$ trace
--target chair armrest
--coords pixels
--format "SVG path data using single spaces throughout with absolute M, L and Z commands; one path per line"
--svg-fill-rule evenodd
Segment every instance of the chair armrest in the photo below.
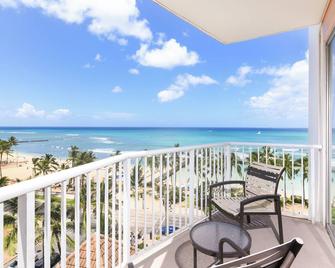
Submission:
M 240 255 L 239 257 L 243 257 L 248 256 L 248 253 L 238 246 L 235 242 L 228 238 L 222 238 L 219 242 L 219 255 L 218 257 L 221 262 L 223 259 L 223 255 L 222 257 L 223 251 L 224 242 L 228 244 L 237 251 Z
M 245 195 L 245 181 L 239 180 L 230 180 L 232 181 L 227 181 L 211 184 L 209 188 L 210 188 L 209 198 L 211 199 L 212 197 L 212 189 L 220 186 L 235 184 L 239 184 L 243 186 L 243 190 Z
M 240 202 L 240 213 L 242 213 L 244 212 L 244 208 L 246 205 L 257 201 L 264 200 L 272 199 L 275 203 L 280 202 L 280 195 L 276 194 L 266 194 L 264 195 L 259 195 L 255 196 L 245 199 Z

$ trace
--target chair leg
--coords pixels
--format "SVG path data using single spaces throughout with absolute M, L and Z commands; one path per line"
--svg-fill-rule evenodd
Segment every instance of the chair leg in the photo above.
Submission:
M 280 244 L 284 243 L 283 232 L 282 220 L 281 209 L 280 202 L 277 202 L 277 208 L 278 222 L 278 226 L 279 238 L 279 242 Z
M 209 218 L 210 222 L 212 218 L 212 208 L 211 201 L 209 198 Z
M 250 224 L 251 223 L 251 219 L 250 215 L 247 215 L 247 223 Z
M 239 219 L 241 228 L 243 228 L 244 218 L 244 214 L 241 214 Z
M 280 211 L 278 214 L 278 220 L 279 236 L 279 242 L 280 244 L 284 243 L 283 232 L 282 221 L 282 217 Z

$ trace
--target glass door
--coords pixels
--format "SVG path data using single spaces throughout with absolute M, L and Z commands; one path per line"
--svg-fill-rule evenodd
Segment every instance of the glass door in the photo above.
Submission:
M 333 237 L 335 237 L 335 38 L 333 38 L 329 45 L 328 50 L 328 57 L 329 61 L 328 68 L 328 74 L 329 91 L 331 98 L 331 114 L 330 118 L 331 124 L 331 163 L 330 167 L 331 169 L 331 173 L 329 181 L 329 216 L 328 218 L 329 228 Z

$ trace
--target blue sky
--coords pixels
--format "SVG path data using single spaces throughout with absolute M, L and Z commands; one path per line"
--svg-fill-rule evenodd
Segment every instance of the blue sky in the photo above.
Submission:
M 0 0 L 0 125 L 7 126 L 157 126 L 264 127 L 307 127 L 307 90 L 308 84 L 307 29 L 277 35 L 229 45 L 223 45 L 169 13 L 150 1 L 87 1 L 80 6 L 71 1 L 21 0 Z

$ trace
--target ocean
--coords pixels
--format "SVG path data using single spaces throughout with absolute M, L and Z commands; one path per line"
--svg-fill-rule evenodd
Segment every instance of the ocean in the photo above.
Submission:
M 82 150 L 90 150 L 94 152 L 98 158 L 102 158 L 107 157 L 116 151 L 128 151 L 145 150 L 172 147 L 176 144 L 184 146 L 233 141 L 238 142 L 284 143 L 293 144 L 306 144 L 308 140 L 307 129 L 284 129 L 262 128 L 130 128 L 92 127 L 0 127 L 0 139 L 5 139 L 11 136 L 15 136 L 18 140 L 24 142 L 15 147 L 15 151 L 19 152 L 39 155 L 49 153 L 60 158 L 65 158 L 68 153 L 68 148 L 72 145 L 76 145 Z

